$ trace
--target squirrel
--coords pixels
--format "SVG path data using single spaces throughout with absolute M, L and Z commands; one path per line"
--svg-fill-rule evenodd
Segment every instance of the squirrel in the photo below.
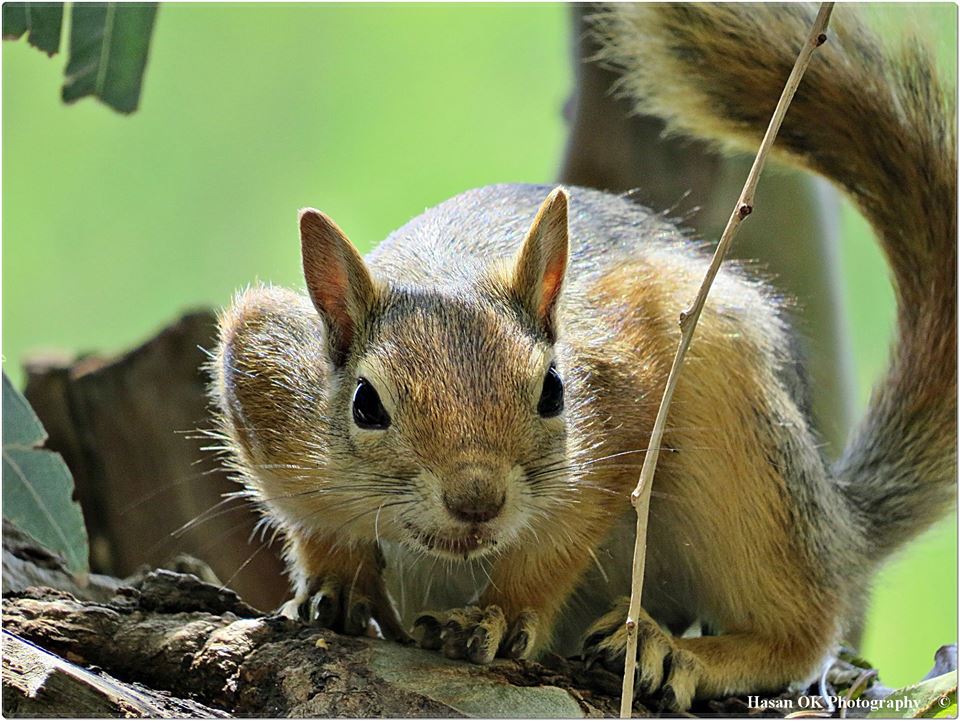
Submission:
M 233 467 L 268 520 L 282 531 L 294 594 L 284 613 L 338 631 L 408 641 L 478 664 L 580 645 L 588 661 L 623 670 L 633 511 L 629 503 L 679 336 L 677 317 L 695 295 L 709 261 L 705 250 L 661 216 L 623 197 L 589 189 L 509 184 L 466 191 L 411 220 L 363 258 L 332 219 L 312 208 L 298 215 L 306 294 L 260 284 L 239 294 L 221 316 L 212 392 Z M 677 386 L 651 500 L 636 688 L 668 710 L 685 711 L 695 699 L 776 690 L 811 677 L 842 640 L 880 563 L 950 509 L 956 494 L 956 113 L 927 53 L 916 41 L 888 50 L 843 6 L 809 67 L 773 147 L 782 159 L 832 179 L 871 222 L 891 268 L 898 303 L 897 336 L 888 370 L 874 391 L 864 418 L 838 461 L 824 459 L 807 411 L 803 372 L 782 297 L 743 266 L 726 265 L 717 277 Z M 756 148 L 816 10 L 806 4 L 617 4 L 599 9 L 593 21 L 606 63 L 622 72 L 622 87 L 641 112 L 663 117 L 671 130 L 737 147 Z

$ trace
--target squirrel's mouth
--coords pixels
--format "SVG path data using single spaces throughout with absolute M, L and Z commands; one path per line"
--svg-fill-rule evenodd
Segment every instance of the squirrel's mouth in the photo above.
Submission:
M 473 556 L 484 555 L 497 545 L 497 541 L 489 530 L 476 524 L 468 528 L 462 533 L 454 535 L 438 533 L 429 533 L 408 523 L 405 526 L 417 543 L 430 552 L 443 556 L 453 556 L 466 560 Z

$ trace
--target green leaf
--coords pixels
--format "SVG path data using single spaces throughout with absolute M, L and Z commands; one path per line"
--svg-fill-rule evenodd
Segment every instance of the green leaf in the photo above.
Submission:
M 12 40 L 17 39 L 23 35 L 28 28 L 28 20 L 26 3 L 12 2 L 7 2 L 3 4 L 2 13 L 2 37 L 6 40 Z
M 3 376 L 2 407 L 3 418 L 2 431 L 2 443 L 4 450 L 8 447 L 30 448 L 43 444 L 47 436 L 42 424 L 24 397 L 13 386 L 4 372 Z
M 86 96 L 94 96 L 119 112 L 132 113 L 138 106 L 142 84 L 157 7 L 157 3 L 72 3 L 69 59 L 61 98 L 68 104 Z
M 6 2 L 3 6 L 3 39 L 17 39 L 29 30 L 28 43 L 51 56 L 59 51 L 63 14 L 63 3 Z
M 2 380 L 2 491 L 3 515 L 46 547 L 63 555 L 69 568 L 76 573 L 85 573 L 88 569 L 88 540 L 80 505 L 71 499 L 75 487 L 70 472 L 60 455 L 51 451 L 39 448 L 47 438 L 44 428 L 26 400 L 13 386 L 4 372 Z
M 955 718 L 957 714 L 957 695 L 958 681 L 957 672 L 954 671 L 896 691 L 885 698 L 880 706 L 869 713 L 867 718 Z

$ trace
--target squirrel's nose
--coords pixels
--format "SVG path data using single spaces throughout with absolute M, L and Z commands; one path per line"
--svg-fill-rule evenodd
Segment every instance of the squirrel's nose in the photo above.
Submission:
M 472 498 L 454 499 L 445 495 L 443 500 L 446 507 L 457 520 L 470 523 L 483 523 L 492 520 L 498 516 L 505 503 L 505 494 L 497 498 Z

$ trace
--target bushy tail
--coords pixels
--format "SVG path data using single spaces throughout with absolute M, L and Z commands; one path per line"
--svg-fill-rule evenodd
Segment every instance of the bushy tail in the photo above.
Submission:
M 942 87 L 929 54 L 917 40 L 905 40 L 897 50 L 887 49 L 847 5 L 835 11 L 825 44 L 816 51 L 774 146 L 786 159 L 824 175 L 846 191 L 872 225 L 892 269 L 898 305 L 897 336 L 888 373 L 873 391 L 867 414 L 833 471 L 855 514 L 861 514 L 869 533 L 869 545 L 877 560 L 936 520 L 954 499 L 956 487 L 957 399 L 956 345 L 957 247 L 956 129 L 953 90 Z M 814 5 L 749 4 L 619 4 L 602 8 L 594 20 L 603 47 L 601 60 L 622 70 L 622 89 L 635 99 L 638 111 L 663 117 L 671 130 L 755 151 L 817 10 Z

